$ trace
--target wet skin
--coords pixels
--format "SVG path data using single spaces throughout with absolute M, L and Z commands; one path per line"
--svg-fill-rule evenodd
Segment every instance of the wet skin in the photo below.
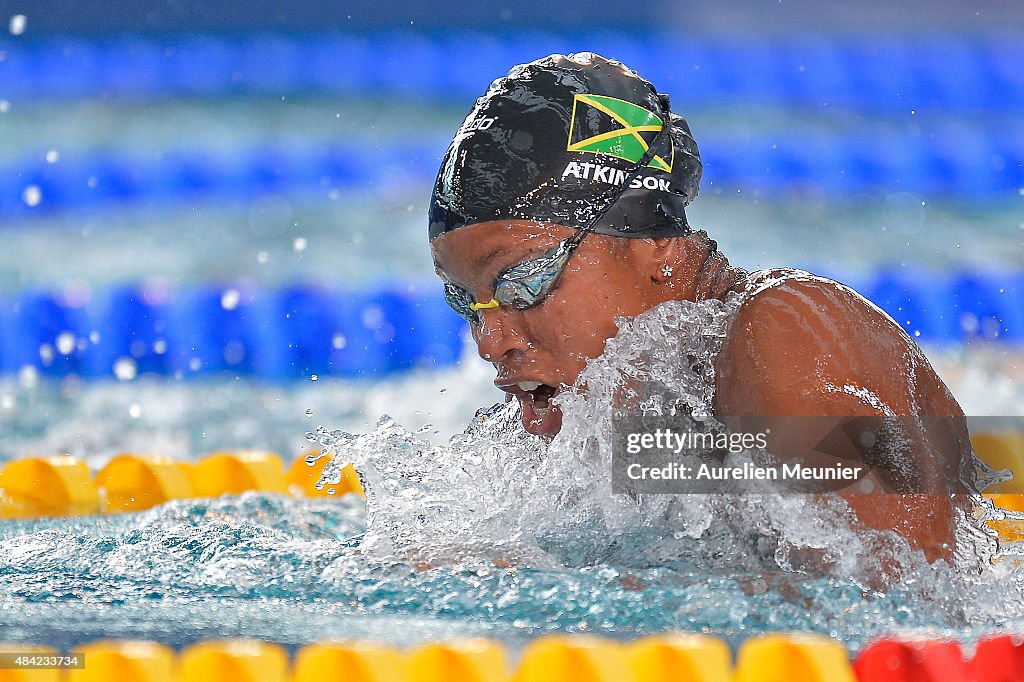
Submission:
M 797 271 L 777 270 L 765 275 L 765 284 L 745 300 L 716 363 L 715 415 L 733 427 L 748 416 L 835 416 L 834 425 L 772 430 L 769 451 L 811 452 L 830 428 L 855 417 L 936 415 L 963 417 L 961 409 L 914 342 L 886 315 L 852 291 L 827 279 L 800 276 Z M 555 290 L 539 305 L 523 311 L 505 307 L 481 310 L 481 321 L 470 326 L 481 357 L 495 365 L 496 385 L 522 404 L 524 426 L 529 432 L 551 438 L 561 427 L 561 412 L 547 402 L 553 391 L 572 385 L 588 361 L 602 354 L 605 341 L 617 334 L 616 317 L 632 317 L 667 300 L 699 300 L 724 297 L 731 290 L 742 290 L 750 280 L 748 272 L 731 266 L 701 232 L 688 237 L 664 239 L 628 239 L 589 234 L 572 257 Z M 538 256 L 574 232 L 566 227 L 512 219 L 474 224 L 437 237 L 432 244 L 435 267 L 445 278 L 469 291 L 479 303 L 491 299 L 495 278 L 508 267 Z M 897 531 L 931 559 L 951 557 L 954 528 L 954 505 L 965 506 L 963 499 L 942 495 L 844 495 L 857 515 L 868 527 Z M 923 427 L 908 435 L 913 442 L 900 466 L 926 478 L 938 476 L 928 453 L 943 452 L 942 460 L 955 470 L 970 458 L 966 423 L 959 418 L 950 429 Z M 519 382 L 537 382 L 550 388 L 527 392 Z

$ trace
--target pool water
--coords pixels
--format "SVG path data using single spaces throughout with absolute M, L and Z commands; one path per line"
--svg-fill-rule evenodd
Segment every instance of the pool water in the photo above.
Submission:
M 981 632 L 985 626 L 966 627 L 956 614 L 937 615 L 914 600 L 922 592 L 944 593 L 949 583 L 936 579 L 928 588 L 898 587 L 883 596 L 836 578 L 738 571 L 711 574 L 664 568 L 621 567 L 606 561 L 583 566 L 503 568 L 479 559 L 431 568 L 365 557 L 355 549 L 366 518 L 359 498 L 338 501 L 299 500 L 249 493 L 217 500 L 173 502 L 147 513 L 4 525 L 2 539 L 0 626 L 11 641 L 46 642 L 63 649 L 100 637 L 146 638 L 177 646 L 204 639 L 238 635 L 296 645 L 323 639 L 363 638 L 405 645 L 473 634 L 492 636 L 516 648 L 538 634 L 555 631 L 595 632 L 622 639 L 672 629 L 712 632 L 737 642 L 754 633 L 771 630 L 809 630 L 830 633 L 853 645 L 893 631 L 922 628 L 963 637 Z M 1008 624 L 1006 611 L 992 614 L 991 629 Z
M 1010 555 L 990 567 L 980 553 L 956 568 L 929 565 L 883 534 L 863 537 L 843 529 L 835 510 L 809 508 L 799 496 L 690 496 L 675 507 L 631 508 L 604 494 L 608 482 L 574 443 L 596 437 L 600 400 L 568 404 L 565 438 L 546 449 L 522 431 L 514 405 L 500 405 L 474 418 L 475 407 L 500 401 L 486 364 L 468 355 L 457 368 L 369 383 L 323 380 L 280 385 L 238 380 L 182 382 L 146 378 L 122 382 L 59 382 L 24 374 L 0 383 L 0 417 L 6 457 L 70 451 L 97 469 L 118 451 L 157 452 L 188 460 L 219 448 L 270 447 L 290 458 L 317 444 L 335 448 L 334 467 L 354 459 L 366 476 L 368 498 L 304 499 L 253 493 L 208 500 L 177 500 L 141 513 L 0 523 L 0 626 L 8 640 L 49 643 L 62 649 L 100 637 L 142 637 L 178 646 L 206 638 L 239 635 L 296 645 L 331 638 L 366 638 L 403 645 L 473 634 L 491 636 L 516 649 L 536 635 L 554 631 L 591 632 L 624 639 L 671 629 L 712 632 L 735 644 L 756 632 L 806 629 L 836 636 L 854 650 L 875 636 L 912 630 L 972 639 L 988 631 L 1024 626 L 1024 585 Z M 932 354 L 940 371 L 970 414 L 1011 414 L 1024 406 L 1020 358 L 1002 347 L 981 346 Z M 627 330 L 608 356 L 587 369 L 615 380 L 627 360 L 674 342 L 673 352 L 702 347 L 714 335 L 716 310 L 676 310 L 676 333 L 698 319 L 709 335 L 665 334 L 647 322 Z M 701 398 L 694 376 L 667 364 L 646 369 L 694 400 Z M 858 559 L 884 555 L 901 565 L 899 580 Z

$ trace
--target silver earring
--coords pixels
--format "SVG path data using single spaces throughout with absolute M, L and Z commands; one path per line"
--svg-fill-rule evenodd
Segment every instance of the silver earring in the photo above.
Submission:
M 660 273 L 665 277 L 670 277 L 673 273 L 673 268 L 669 265 L 664 265 Z

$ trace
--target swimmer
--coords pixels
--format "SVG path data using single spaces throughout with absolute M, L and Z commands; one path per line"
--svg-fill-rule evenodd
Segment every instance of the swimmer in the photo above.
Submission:
M 616 318 L 632 318 L 666 301 L 720 299 L 735 291 L 745 296 L 716 361 L 714 415 L 724 422 L 733 417 L 834 416 L 826 430 L 864 418 L 943 416 L 932 428 L 923 423 L 910 433 L 906 457 L 891 466 L 919 477 L 959 475 L 970 468 L 970 449 L 964 413 L 916 343 L 892 319 L 853 290 L 831 280 L 787 268 L 749 272 L 731 264 L 706 231 L 690 228 L 684 209 L 697 194 L 703 164 L 686 120 L 671 111 L 668 98 L 624 65 L 590 53 L 550 56 L 518 67 L 493 83 L 470 111 L 442 161 L 428 215 L 433 259 L 449 305 L 468 321 L 480 356 L 496 367 L 495 385 L 521 404 L 524 429 L 549 438 L 558 433 L 563 415 L 551 399 L 573 384 L 589 360 L 602 355 L 606 341 L 617 333 Z M 957 498 L 950 495 L 875 495 L 844 495 L 862 522 L 872 528 L 898 531 L 931 560 L 952 557 Z M 827 434 L 813 428 L 779 427 L 771 441 L 795 452 L 811 451 Z M 933 472 L 927 453 L 940 452 L 950 471 Z

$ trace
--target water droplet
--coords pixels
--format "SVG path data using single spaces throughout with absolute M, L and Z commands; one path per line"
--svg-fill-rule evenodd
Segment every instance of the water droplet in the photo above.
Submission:
M 362 311 L 361 320 L 364 326 L 369 329 L 374 330 L 378 329 L 384 324 L 385 318 L 383 311 L 378 307 L 372 306 Z
M 314 413 L 312 409 L 307 409 L 305 412 L 306 416 L 308 417 L 312 417 Z
M 296 252 L 303 252 L 308 247 L 308 242 L 306 238 L 302 237 L 299 237 L 294 240 L 293 245 L 293 250 Z
M 236 365 L 242 362 L 245 358 L 246 352 L 244 345 L 237 341 L 229 341 L 225 346 L 223 352 L 223 356 L 228 365 Z
M 9 23 L 9 30 L 11 34 L 16 36 L 24 34 L 27 22 L 27 17 L 22 14 L 16 14 L 11 17 Z
M 0 114 L 4 114 L 8 112 L 10 107 L 9 101 L 4 99 L 0 99 Z
M 977 333 L 980 327 L 980 322 L 977 317 L 977 316 L 972 313 L 965 313 L 961 315 L 960 324 L 961 328 L 966 334 L 971 335 Z
M 154 353 L 160 355 L 164 354 L 167 350 L 167 344 L 165 340 L 161 339 L 156 339 L 153 344 L 153 349 Z
M 76 339 L 73 333 L 69 332 L 63 332 L 56 338 L 56 345 L 58 352 L 65 356 L 69 355 L 74 351 Z
M 89 333 L 89 341 L 94 344 L 98 344 L 101 339 L 101 334 L 96 330 L 94 330 Z
M 137 366 L 135 360 L 129 357 L 122 357 L 115 361 L 113 368 L 114 373 L 117 379 L 121 381 L 130 381 L 136 377 L 137 373 Z
M 332 341 L 332 347 L 336 350 L 340 350 L 346 347 L 347 341 L 344 335 L 338 333 L 333 336 Z
M 13 395 L 9 394 L 5 394 L 0 397 L 0 408 L 7 409 L 12 409 L 15 405 L 15 400 Z
M 202 364 L 201 360 L 197 357 L 192 357 L 189 362 L 189 369 L 192 371 L 197 371 L 201 368 Z
M 59 152 L 56 150 L 49 150 L 46 154 L 45 159 L 47 163 L 52 164 L 56 163 L 59 159 Z
M 143 357 L 147 352 L 147 347 L 145 342 L 140 339 L 134 339 L 129 346 L 129 352 L 132 357 L 137 359 Z
M 129 406 L 128 411 L 129 415 L 134 419 L 138 419 L 141 415 L 142 411 L 140 404 L 134 403 Z
M 18 379 L 21 386 L 26 389 L 31 389 L 38 385 L 39 379 L 38 369 L 35 367 L 30 365 L 26 365 L 19 370 Z
M 25 204 L 30 207 L 34 207 L 38 206 L 42 199 L 42 193 L 39 186 L 34 184 L 25 187 L 22 193 L 22 199 Z
M 314 374 L 312 374 L 310 378 L 310 380 L 314 382 L 318 381 L 318 375 Z
M 53 347 L 49 344 L 42 344 L 39 348 L 39 356 L 44 366 L 51 366 L 55 356 Z
M 224 310 L 234 310 L 238 305 L 240 298 L 240 294 L 237 289 L 228 289 L 223 292 L 221 300 L 221 305 Z
M 270 257 L 268 252 L 264 251 L 260 251 L 256 257 L 258 264 L 264 265 L 269 262 Z

